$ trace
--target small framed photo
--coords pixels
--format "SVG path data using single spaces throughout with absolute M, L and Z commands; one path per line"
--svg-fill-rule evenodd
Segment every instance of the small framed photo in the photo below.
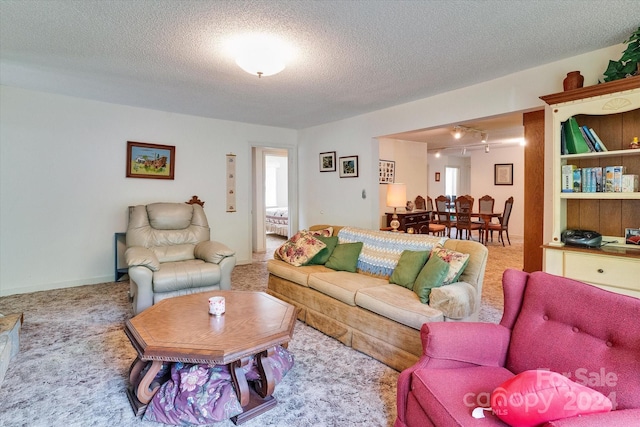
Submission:
M 127 141 L 127 152 L 126 177 L 136 178 L 168 179 L 173 180 L 175 171 L 175 146 L 163 145 L 139 142 Z
M 513 185 L 513 163 L 507 164 L 494 164 L 494 185 Z
M 435 172 L 435 180 L 436 182 L 440 182 L 441 176 L 440 172 Z
M 394 183 L 395 173 L 395 161 L 379 160 L 379 184 L 385 184 Z
M 345 178 L 358 177 L 358 155 L 354 156 L 340 157 L 339 160 L 339 168 L 340 178 Z
M 628 244 L 640 245 L 640 229 L 629 228 L 625 228 L 625 243 Z
M 319 158 L 319 166 L 320 172 L 336 172 L 336 151 L 331 152 L 326 152 L 320 153 Z

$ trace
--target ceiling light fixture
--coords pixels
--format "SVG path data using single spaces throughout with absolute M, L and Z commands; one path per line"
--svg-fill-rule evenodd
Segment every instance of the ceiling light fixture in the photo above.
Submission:
M 248 73 L 260 77 L 274 75 L 282 71 L 286 66 L 286 62 L 291 58 L 291 48 L 281 40 L 273 36 L 262 34 L 249 34 L 238 37 L 230 42 L 230 47 L 236 60 L 236 64 Z
M 479 134 L 481 139 L 482 144 L 488 142 L 488 135 L 485 131 L 477 129 L 459 125 L 453 127 L 451 134 L 455 139 L 461 139 L 466 133 L 473 134 Z
M 440 158 L 441 152 L 439 151 L 438 150 L 435 154 L 436 159 L 437 158 Z
M 465 128 L 460 126 L 455 126 L 453 129 L 452 134 L 455 139 L 459 139 L 463 136 L 465 132 Z

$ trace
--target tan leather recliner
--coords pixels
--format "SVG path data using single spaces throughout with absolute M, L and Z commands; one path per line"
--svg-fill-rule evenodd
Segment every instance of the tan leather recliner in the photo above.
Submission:
M 224 244 L 210 240 L 210 231 L 203 207 L 197 204 L 173 203 L 156 203 L 147 205 L 140 205 L 129 208 L 129 221 L 126 237 L 127 248 L 125 255 L 130 281 L 130 295 L 135 315 L 163 299 L 176 296 L 213 290 L 229 290 L 231 286 L 231 273 L 236 263 L 235 252 Z

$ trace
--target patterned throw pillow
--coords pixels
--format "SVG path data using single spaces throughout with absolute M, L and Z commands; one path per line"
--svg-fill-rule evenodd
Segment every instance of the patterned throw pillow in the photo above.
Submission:
M 328 228 L 323 228 L 319 230 L 309 230 L 309 234 L 313 235 L 311 236 L 316 236 L 329 237 L 333 236 L 333 227 L 326 227 Z
M 328 227 L 323 229 L 317 230 L 312 230 L 308 232 L 312 235 L 317 236 L 329 237 L 333 235 L 333 227 Z
M 319 252 L 326 247 L 326 244 L 312 236 L 309 232 L 302 230 L 297 233 L 276 250 L 277 259 L 278 258 L 294 266 L 300 266 L 305 264 L 315 256 Z
M 470 255 L 447 249 L 441 246 L 437 246 L 432 251 L 431 256 L 438 256 L 450 265 L 449 271 L 442 285 L 446 285 L 457 282 L 464 269 L 468 263 Z

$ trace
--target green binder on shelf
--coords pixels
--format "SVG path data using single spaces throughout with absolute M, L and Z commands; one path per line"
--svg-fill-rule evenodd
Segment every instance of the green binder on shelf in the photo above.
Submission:
M 591 151 L 588 146 L 576 121 L 574 117 L 570 117 L 565 123 L 562 130 L 565 134 L 565 139 L 566 147 L 568 154 L 578 154 L 587 153 Z

